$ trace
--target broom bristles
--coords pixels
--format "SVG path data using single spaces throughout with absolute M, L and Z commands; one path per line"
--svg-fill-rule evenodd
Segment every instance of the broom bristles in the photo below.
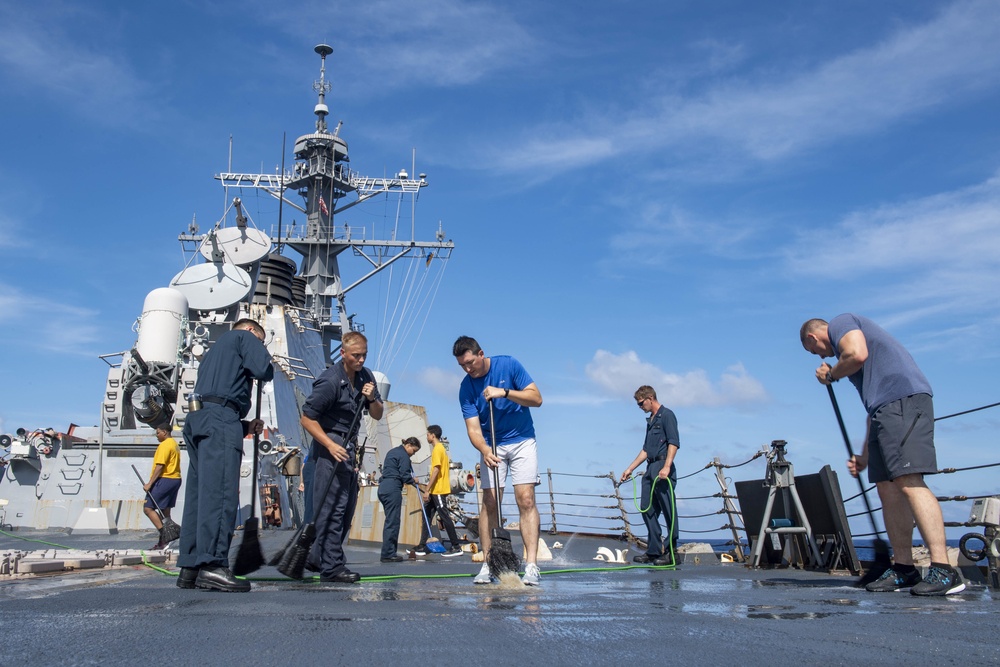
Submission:
M 433 553 L 445 553 L 447 550 L 443 545 L 438 538 L 431 537 L 426 542 L 426 546 L 428 550 Z
M 297 538 L 285 551 L 277 568 L 278 572 L 289 578 L 299 580 L 303 577 L 308 556 L 315 538 L 315 525 L 310 523 L 305 525 Z
M 486 560 L 491 574 L 499 579 L 502 574 L 510 572 L 515 573 L 519 571 L 520 559 L 513 551 L 509 533 L 503 529 L 492 531 L 490 549 L 486 556 Z
M 263 565 L 265 561 L 259 540 L 258 529 L 258 521 L 256 517 L 252 517 L 244 524 L 243 538 L 231 568 L 232 572 L 238 576 L 242 576 L 256 571 Z
M 302 533 L 304 526 L 298 529 L 284 546 L 272 555 L 270 559 L 268 559 L 267 564 L 269 566 L 276 566 L 281 562 L 289 548 L 294 544 Z
M 168 517 L 164 517 L 162 522 L 161 539 L 164 543 L 169 543 L 177 540 L 180 536 L 181 530 L 181 526 Z

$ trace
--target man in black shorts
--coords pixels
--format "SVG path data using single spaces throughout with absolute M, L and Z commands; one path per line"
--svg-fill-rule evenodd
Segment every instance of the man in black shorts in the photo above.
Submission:
M 855 385 L 868 412 L 868 430 L 863 453 L 848 460 L 848 470 L 854 477 L 867 467 L 870 481 L 876 485 L 883 507 L 883 517 L 894 554 L 894 566 L 865 588 L 873 592 L 893 591 L 909 587 L 913 595 L 942 596 L 962 591 L 966 587 L 958 573 L 948 562 L 942 513 L 936 497 L 924 482 L 924 475 L 938 472 L 934 444 L 934 419 L 931 387 L 911 356 L 902 345 L 883 329 L 867 318 L 847 313 L 837 316 L 828 323 L 820 319 L 807 320 L 800 329 L 800 340 L 806 350 L 823 358 L 837 356 L 837 363 L 832 367 L 825 362 L 814 373 L 821 384 L 828 385 L 845 376 Z M 924 580 L 913 564 L 912 537 L 914 521 L 930 552 L 931 564 Z

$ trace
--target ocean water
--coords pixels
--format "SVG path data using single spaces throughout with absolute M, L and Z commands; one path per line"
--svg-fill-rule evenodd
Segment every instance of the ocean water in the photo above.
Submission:
M 872 561 L 875 557 L 874 541 L 870 539 L 859 539 L 854 541 L 855 550 L 859 558 L 863 561 Z M 681 540 L 680 544 L 692 542 L 702 542 L 710 544 L 717 553 L 722 553 L 732 549 L 731 541 L 717 539 L 713 540 Z M 950 539 L 946 541 L 947 546 L 957 548 L 959 545 L 959 539 Z M 969 548 L 974 549 L 978 549 L 982 547 L 982 543 L 970 541 Z M 914 543 L 915 546 L 923 546 L 923 542 L 917 539 Z M 744 543 L 744 550 L 748 551 L 749 547 Z M 982 562 L 986 562 L 984 558 Z

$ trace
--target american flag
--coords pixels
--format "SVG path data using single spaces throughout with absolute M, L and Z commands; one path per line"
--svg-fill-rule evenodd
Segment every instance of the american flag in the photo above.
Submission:
M 319 206 L 320 210 L 323 215 L 329 215 L 329 211 L 324 199 L 322 195 L 319 199 Z

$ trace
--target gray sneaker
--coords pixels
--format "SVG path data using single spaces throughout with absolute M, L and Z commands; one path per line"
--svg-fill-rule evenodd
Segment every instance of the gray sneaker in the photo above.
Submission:
M 944 568 L 935 566 L 931 566 L 926 577 L 911 588 L 911 594 L 919 596 L 943 596 L 960 592 L 964 590 L 966 586 L 961 577 L 955 569 L 950 567 Z
M 525 572 L 522 578 L 522 584 L 529 586 L 538 586 L 540 583 L 540 571 L 536 564 L 530 563 L 525 566 Z
M 914 586 L 921 582 L 921 578 L 919 572 L 915 570 L 908 574 L 901 573 L 889 567 L 876 581 L 868 584 L 865 588 L 868 592 L 895 592 L 905 588 L 909 588 Z
M 497 583 L 498 580 L 492 576 L 489 570 L 489 567 L 485 562 L 480 571 L 473 580 L 473 583 L 479 585 Z

